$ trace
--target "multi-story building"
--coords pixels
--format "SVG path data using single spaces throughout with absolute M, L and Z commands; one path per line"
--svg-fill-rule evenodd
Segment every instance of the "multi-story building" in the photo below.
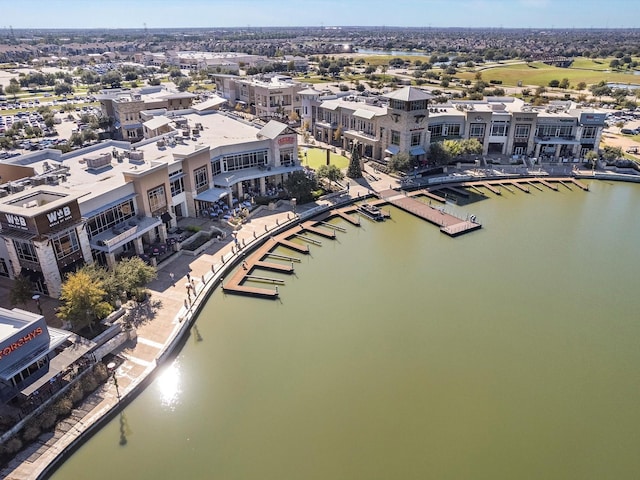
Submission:
M 280 119 L 290 119 L 294 111 L 298 119 L 300 116 L 301 99 L 299 92 L 306 88 L 305 84 L 295 81 L 290 77 L 278 74 L 271 74 L 251 77 L 239 77 L 228 75 L 213 75 L 218 94 L 227 100 L 231 106 L 239 105 L 250 109 L 251 113 L 263 119 L 275 118 Z
M 95 262 L 111 267 L 121 257 L 146 254 L 154 244 L 166 244 L 168 232 L 180 217 L 210 215 L 223 208 L 230 209 L 252 195 L 277 195 L 289 173 L 301 168 L 297 155 L 297 134 L 284 124 L 272 121 L 264 125 L 255 125 L 221 113 L 200 114 L 194 110 L 184 111 L 172 119 L 173 130 L 165 135 L 140 142 L 133 146 L 129 143 L 113 140 L 66 154 L 56 150 L 45 150 L 17 157 L 0 164 L 0 175 L 5 183 L 0 186 L 0 224 L 4 246 L 0 249 L 1 261 L 11 277 L 21 274 L 30 277 L 36 291 L 58 297 L 63 275 L 83 264 Z
M 102 113 L 113 120 L 114 138 L 134 142 L 140 141 L 144 137 L 143 120 L 143 112 L 150 111 L 162 110 L 171 112 L 190 108 L 196 95 L 188 92 L 177 92 L 169 90 L 161 86 L 147 87 L 131 91 L 119 89 L 113 90 L 106 90 L 96 95 L 101 104 Z
M 489 98 L 479 101 L 455 101 L 434 105 L 429 103 L 432 97 L 429 93 L 416 87 L 408 86 L 382 96 L 361 96 L 351 95 L 339 97 L 334 94 L 328 95 L 310 88 L 300 91 L 302 124 L 312 132 L 315 139 L 349 150 L 355 141 L 360 145 L 362 155 L 379 161 L 402 152 L 408 153 L 421 161 L 427 159 L 430 144 L 438 141 L 476 138 L 482 145 L 482 155 L 498 156 L 526 156 L 551 160 L 574 158 L 583 158 L 587 151 L 597 151 L 605 123 L 605 114 L 577 108 L 572 102 L 552 102 L 544 107 L 533 107 L 516 98 L 507 97 Z

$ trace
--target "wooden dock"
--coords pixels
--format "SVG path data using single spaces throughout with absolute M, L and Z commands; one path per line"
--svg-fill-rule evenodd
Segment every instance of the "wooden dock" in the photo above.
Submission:
M 439 227 L 442 232 L 450 236 L 458 236 L 481 228 L 481 224 L 475 221 L 465 220 L 459 218 L 446 212 L 443 206 L 435 206 L 426 204 L 408 196 L 395 194 L 397 195 L 384 199 L 389 203 L 403 210 L 427 221 Z

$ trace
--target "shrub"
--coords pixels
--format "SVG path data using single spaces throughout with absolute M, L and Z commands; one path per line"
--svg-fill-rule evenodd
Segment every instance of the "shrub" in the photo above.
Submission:
M 29 443 L 36 439 L 40 435 L 41 431 L 40 426 L 38 421 L 32 421 L 22 430 L 21 434 L 23 439 L 25 443 Z
M 94 391 L 98 386 L 98 383 L 93 373 L 88 373 L 83 377 L 81 381 L 82 389 L 85 393 L 90 393 Z
M 56 413 L 58 417 L 63 417 L 68 415 L 71 411 L 73 406 L 71 400 L 67 398 L 62 398 L 53 406 L 52 411 Z
M 23 443 L 21 439 L 16 436 L 11 438 L 4 444 L 3 449 L 7 454 L 11 455 L 16 453 L 22 449 Z
M 98 382 L 103 382 L 108 378 L 109 374 L 106 365 L 103 363 L 98 363 L 94 368 L 93 372 Z
M 188 231 L 195 233 L 199 232 L 201 229 L 201 227 L 200 226 L 190 225 L 185 228 Z
M 50 410 L 47 410 L 38 417 L 42 430 L 49 430 L 55 426 L 57 419 L 56 413 Z
M 73 405 L 77 405 L 78 404 L 82 401 L 84 397 L 84 393 L 80 385 L 76 383 L 71 388 L 68 394 L 67 398 L 71 401 Z

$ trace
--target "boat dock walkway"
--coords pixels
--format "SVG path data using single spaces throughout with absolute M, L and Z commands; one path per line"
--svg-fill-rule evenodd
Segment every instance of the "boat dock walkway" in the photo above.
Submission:
M 383 200 L 403 210 L 440 227 L 441 232 L 453 237 L 476 230 L 481 228 L 481 224 L 470 219 L 465 220 L 446 212 L 444 206 L 436 206 L 424 203 L 408 195 L 400 194 L 394 190 L 386 190 L 379 193 Z
M 268 277 L 256 274 L 257 269 L 279 273 L 294 274 L 294 262 L 300 263 L 300 258 L 272 253 L 279 245 L 304 254 L 309 254 L 309 246 L 294 242 L 291 238 L 300 238 L 304 241 L 317 246 L 322 245 L 319 240 L 304 235 L 305 232 L 326 238 L 332 239 L 336 238 L 335 230 L 317 226 L 323 222 L 317 220 L 311 220 L 301 224 L 267 240 L 263 245 L 242 261 L 242 268 L 237 268 L 232 275 L 223 285 L 223 292 L 229 293 L 276 299 L 279 294 L 277 286 L 286 283 L 281 279 Z M 252 286 L 246 282 L 256 282 L 277 285 L 274 289 Z M 271 262 L 264 259 L 269 258 L 290 262 L 290 264 Z

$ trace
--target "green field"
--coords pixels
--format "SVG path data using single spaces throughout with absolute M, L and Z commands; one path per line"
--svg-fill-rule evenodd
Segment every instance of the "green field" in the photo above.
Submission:
M 520 82 L 524 85 L 547 86 L 551 80 L 561 80 L 566 77 L 573 86 L 580 82 L 584 82 L 589 85 L 597 83 L 601 81 L 623 83 L 640 83 L 640 77 L 631 73 L 613 72 L 609 71 L 609 60 L 597 60 L 578 58 L 570 68 L 562 68 L 546 65 L 541 62 L 501 65 L 481 70 L 483 81 L 488 82 L 495 80 L 501 81 L 504 86 L 515 86 Z M 456 76 L 460 78 L 474 80 L 475 73 L 470 72 L 466 73 L 460 73 Z
M 303 166 L 308 166 L 313 169 L 316 169 L 322 165 L 326 165 L 326 151 L 325 149 L 309 147 L 302 147 L 299 157 Z M 341 169 L 347 168 L 349 162 L 348 158 L 335 153 L 330 153 L 330 164 L 335 165 Z M 307 154 L 305 157 L 305 150 Z

